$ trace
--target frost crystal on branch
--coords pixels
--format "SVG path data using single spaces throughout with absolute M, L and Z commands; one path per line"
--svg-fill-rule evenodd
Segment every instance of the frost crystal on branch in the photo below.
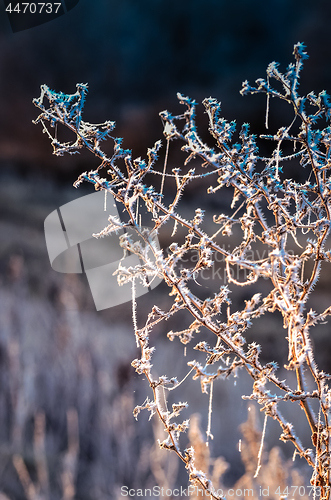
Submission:
M 192 448 L 182 450 L 181 437 L 190 423 L 187 419 L 179 423 L 171 422 L 188 404 L 176 403 L 171 414 L 160 399 L 160 392 L 175 389 L 181 382 L 167 376 L 153 378 L 151 356 L 154 348 L 149 346 L 149 335 L 154 326 L 185 309 L 192 315 L 189 327 L 167 332 L 169 339 L 186 345 L 199 339 L 194 348 L 206 356 L 204 365 L 195 360 L 185 361 L 194 373 L 192 379 L 199 379 L 202 391 L 211 393 L 213 382 L 237 374 L 242 367 L 252 376 L 253 385 L 252 394 L 247 398 L 256 400 L 267 415 L 278 421 L 281 429 L 280 440 L 292 442 L 296 451 L 312 467 L 314 484 L 320 487 L 324 499 L 330 499 L 330 389 L 327 383 L 330 376 L 319 370 L 315 362 L 309 330 L 330 315 L 331 307 L 320 313 L 307 309 L 307 301 L 318 280 L 322 266 L 331 262 L 331 250 L 327 247 L 330 228 L 331 177 L 331 128 L 327 123 L 331 117 L 331 104 L 326 91 L 299 96 L 299 77 L 307 54 L 302 43 L 294 45 L 294 62 L 283 72 L 275 61 L 268 66 L 266 79 L 257 79 L 255 87 L 244 81 L 241 95 L 260 93 L 267 95 L 266 127 L 270 129 L 272 117 L 268 115 L 270 98 L 284 100 L 290 107 L 294 116 L 291 123 L 259 138 L 252 134 L 246 122 L 238 129 L 235 121 L 222 119 L 220 102 L 210 97 L 203 101 L 214 146 L 210 147 L 200 137 L 196 123 L 196 101 L 178 93 L 178 98 L 185 111 L 176 117 L 166 110 L 160 113 L 167 146 L 164 161 L 160 169 L 159 155 L 162 143 L 158 141 L 147 152 L 146 160 L 132 157 L 131 151 L 122 149 L 122 139 L 111 135 L 116 123 L 109 121 L 97 126 L 83 121 L 82 114 L 88 85 L 78 84 L 76 93 L 70 95 L 54 92 L 43 84 L 40 98 L 33 101 L 41 112 L 37 120 L 51 139 L 55 154 L 74 153 L 85 147 L 101 161 L 95 170 L 81 174 L 74 186 L 88 180 L 98 190 L 109 191 L 123 208 L 126 215 L 125 222 L 109 216 L 109 225 L 96 236 L 102 237 L 128 226 L 140 236 L 135 244 L 128 233 L 120 236 L 122 249 L 137 255 L 142 263 L 134 268 L 118 267 L 119 284 L 139 279 L 146 284 L 146 275 L 162 277 L 169 288 L 173 303 L 168 312 L 153 306 L 144 326 L 134 329 L 142 356 L 132 362 L 137 372 L 146 378 L 152 390 L 154 401 L 148 399 L 134 410 L 135 418 L 142 409 L 146 409 L 161 420 L 168 437 L 159 446 L 177 454 L 185 464 L 192 482 L 209 491 L 213 499 L 217 497 L 208 478 L 194 467 L 194 452 Z M 267 312 L 280 312 L 287 332 L 288 348 L 286 368 L 296 374 L 296 386 L 291 387 L 277 377 L 277 364 L 271 361 L 263 365 L 259 358 L 261 347 L 254 342 L 246 345 L 245 333 L 255 319 Z M 193 220 L 187 220 L 179 214 L 179 203 L 188 183 L 207 178 L 212 179 L 207 192 L 211 195 L 222 189 L 232 188 L 231 214 L 214 214 L 215 231 L 210 235 L 205 228 L 206 212 L 197 206 Z M 303 409 L 311 430 L 314 453 L 303 446 L 292 424 L 284 419 L 277 405 L 280 400 L 296 403 Z M 200 277 L 211 269 L 217 257 L 223 259 L 228 285 L 219 287 L 219 292 L 207 298 L 201 298 L 196 290 Z M 231 312 L 229 293 L 239 286 L 248 288 L 262 278 L 268 280 L 272 289 L 265 295 L 254 292 L 240 309 Z M 153 237 L 167 224 L 172 224 L 174 238 L 179 227 L 187 236 L 171 243 L 168 253 L 155 247 Z M 178 167 L 166 172 L 169 147 L 178 142 L 186 156 L 182 171 Z M 61 123 L 74 133 L 74 140 L 69 143 L 60 143 L 46 126 L 47 121 L 51 127 Z M 275 146 L 269 157 L 260 156 L 258 145 L 260 139 L 271 141 Z M 241 242 L 226 250 L 222 242 L 234 232 L 241 232 Z M 150 229 L 142 228 L 138 213 L 142 203 L 150 216 Z M 292 163 L 300 172 L 300 181 L 286 177 L 287 165 Z M 108 157 L 101 149 L 101 142 L 107 138 L 113 140 L 113 154 Z M 309 392 L 305 386 L 304 373 L 308 369 L 315 383 L 315 389 Z M 190 252 L 196 252 L 197 258 L 193 267 L 180 266 Z M 319 420 L 311 409 L 310 400 L 316 398 L 320 401 Z M 205 329 L 214 334 L 215 342 L 211 345 L 201 338 Z M 162 183 L 146 184 L 147 179 L 162 177 Z M 256 245 L 265 249 L 263 253 L 254 252 Z M 170 203 L 165 202 L 164 192 L 171 197 Z M 193 161 L 195 168 L 185 169 Z M 175 189 L 170 191 L 170 180 Z

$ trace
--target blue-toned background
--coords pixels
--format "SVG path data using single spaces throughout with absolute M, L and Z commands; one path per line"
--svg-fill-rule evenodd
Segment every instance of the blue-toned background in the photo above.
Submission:
M 1 124 L 0 153 L 3 166 L 32 170 L 43 175 L 63 173 L 65 160 L 50 157 L 47 138 L 40 139 L 40 130 L 30 124 L 36 113 L 31 103 L 32 98 L 38 96 L 40 83 L 45 83 L 55 90 L 73 93 L 77 82 L 89 82 L 90 91 L 86 109 L 87 120 L 117 119 L 119 135 L 125 135 L 127 144 L 141 154 L 154 139 L 159 137 L 161 128 L 157 113 L 167 107 L 175 107 L 177 91 L 198 99 L 211 95 L 221 100 L 226 117 L 240 121 L 249 118 L 255 127 L 261 126 L 258 113 L 265 111 L 262 98 L 245 98 L 238 95 L 242 80 L 263 77 L 268 63 L 275 60 L 286 66 L 291 61 L 294 42 L 302 41 L 306 44 L 310 55 L 304 75 L 304 90 L 331 88 L 329 24 L 331 8 L 328 1 L 280 1 L 268 2 L 239 0 L 231 3 L 218 0 L 165 1 L 161 0 L 119 1 L 94 1 L 80 0 L 79 4 L 64 16 L 38 27 L 13 34 L 4 11 L 1 17 Z M 80 158 L 70 159 L 70 173 L 74 169 Z

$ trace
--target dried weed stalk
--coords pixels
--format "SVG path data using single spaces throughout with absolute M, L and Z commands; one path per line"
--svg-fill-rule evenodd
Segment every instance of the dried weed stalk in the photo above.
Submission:
M 154 397 L 134 409 L 135 418 L 143 408 L 158 416 L 167 433 L 167 439 L 159 443 L 161 448 L 174 451 L 184 463 L 192 483 L 209 491 L 212 498 L 218 498 L 208 476 L 196 467 L 194 448 L 182 449 L 180 437 L 189 427 L 189 420 L 177 421 L 187 402 L 179 402 L 168 409 L 159 396 L 164 389 L 178 385 L 177 378 L 153 377 L 151 360 L 154 348 L 149 346 L 149 335 L 154 326 L 183 310 L 191 314 L 193 320 L 187 329 L 167 333 L 171 341 L 177 337 L 185 345 L 193 340 L 197 332 L 208 330 L 216 336 L 214 345 L 201 341 L 193 348 L 206 354 L 206 364 L 191 360 L 189 364 L 204 393 L 210 390 L 214 381 L 237 373 L 243 367 L 253 379 L 253 389 L 249 399 L 256 400 L 264 413 L 279 422 L 282 441 L 291 441 L 296 451 L 312 468 L 311 483 L 317 488 L 323 499 L 330 499 L 330 415 L 331 393 L 328 382 L 331 376 L 319 370 L 314 358 L 309 329 L 331 315 L 331 306 L 320 313 L 308 309 L 307 301 L 318 280 L 322 263 L 331 262 L 331 252 L 326 247 L 330 226 L 331 179 L 331 128 L 316 129 L 316 123 L 331 118 L 331 104 L 325 90 L 316 95 L 312 91 L 303 97 L 298 94 L 299 75 L 307 55 L 303 43 L 294 45 L 294 62 L 282 73 L 275 61 L 267 67 L 267 80 L 258 79 L 254 88 L 244 81 L 241 94 L 265 93 L 268 109 L 270 97 L 286 101 L 293 109 L 293 121 L 275 133 L 261 137 L 275 143 L 274 151 L 267 157 L 261 156 L 248 124 L 243 124 L 235 142 L 236 124 L 220 117 L 220 102 L 209 97 L 202 102 L 209 119 L 209 131 L 215 142 L 214 148 L 207 145 L 198 134 L 195 118 L 196 102 L 178 93 L 179 102 L 186 108 L 182 115 L 174 116 L 167 111 L 160 112 L 167 144 L 165 165 L 157 169 L 161 140 L 147 151 L 147 160 L 132 157 L 131 151 L 122 148 L 122 139 L 111 135 L 116 123 L 109 121 L 96 125 L 81 120 L 88 85 L 78 84 L 76 94 L 56 93 L 43 84 L 40 97 L 33 102 L 42 111 L 35 123 L 41 123 L 51 140 L 55 155 L 72 154 L 86 148 L 101 161 L 95 170 L 81 174 L 74 185 L 78 187 L 84 180 L 92 183 L 97 190 L 108 191 L 125 210 L 127 216 L 124 221 L 109 217 L 109 225 L 96 238 L 128 227 L 136 231 L 140 239 L 134 243 L 128 232 L 119 237 L 125 250 L 138 255 L 142 264 L 133 268 L 119 267 L 118 284 L 139 281 L 148 286 L 146 278 L 161 277 L 170 288 L 174 303 L 166 312 L 154 305 L 143 327 L 138 328 L 135 321 L 135 335 L 141 350 L 141 357 L 131 362 L 137 372 L 147 378 Z M 281 312 L 287 333 L 288 357 L 286 368 L 296 373 L 296 386 L 291 387 L 277 376 L 277 365 L 274 361 L 263 365 L 259 358 L 260 346 L 254 342 L 246 345 L 244 334 L 254 320 L 267 312 Z M 208 177 L 218 179 L 208 190 L 209 195 L 228 187 L 233 187 L 232 210 L 240 199 L 241 203 L 232 215 L 215 214 L 212 221 L 222 227 L 210 236 L 203 228 L 204 211 L 197 207 L 193 220 L 187 220 L 178 213 L 177 206 L 187 184 Z M 191 290 L 201 274 L 211 268 L 217 253 L 225 260 L 228 285 L 222 285 L 214 296 L 202 299 Z M 281 401 L 296 402 L 303 409 L 311 430 L 312 448 L 305 448 L 291 423 L 282 416 L 278 406 Z M 270 280 L 271 290 L 265 297 L 255 292 L 242 309 L 230 312 L 230 287 L 251 285 L 260 279 Z M 197 174 L 193 168 L 181 173 L 180 168 L 173 168 L 171 173 L 166 173 L 169 144 L 179 140 L 187 157 L 183 167 L 193 160 L 204 168 Z M 153 238 L 166 223 L 175 223 L 173 237 L 178 226 L 186 230 L 185 240 L 171 243 L 169 254 L 155 247 Z M 61 143 L 44 122 L 53 127 L 60 123 L 74 133 L 74 142 Z M 224 250 L 223 236 L 230 236 L 235 225 L 242 229 L 242 241 L 230 250 Z M 163 189 L 169 193 L 163 179 L 174 178 L 176 187 L 171 203 L 166 204 Z M 191 251 L 197 252 L 199 258 L 193 267 L 179 269 L 180 262 Z M 150 216 L 151 229 L 142 228 L 138 208 L 142 201 Z M 286 162 L 294 163 L 300 171 L 300 181 L 286 177 Z M 145 184 L 145 177 L 151 174 L 162 175 L 161 189 Z M 108 156 L 101 150 L 101 142 L 109 137 L 114 141 L 113 155 Z M 308 391 L 304 378 L 304 370 L 310 371 L 315 384 L 315 390 Z M 264 244 L 268 256 L 254 258 L 254 244 Z M 318 418 L 312 410 L 310 400 L 318 399 L 320 411 Z M 243 269 L 246 273 L 244 280 L 234 277 L 233 269 Z M 266 127 L 270 117 L 267 108 Z

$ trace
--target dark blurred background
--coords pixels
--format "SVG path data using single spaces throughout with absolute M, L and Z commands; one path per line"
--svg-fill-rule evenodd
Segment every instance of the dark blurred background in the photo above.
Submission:
M 18 170 L 20 174 L 38 173 L 48 178 L 52 175 L 70 180 L 80 171 L 80 157 L 60 159 L 51 156 L 47 138 L 40 135 L 40 128 L 31 126 L 31 120 L 36 117 L 37 111 L 31 103 L 33 97 L 39 96 L 40 84 L 45 83 L 53 89 L 69 93 L 75 92 L 75 83 L 88 82 L 90 89 L 85 111 L 85 120 L 99 122 L 109 119 L 118 121 L 117 133 L 125 138 L 125 144 L 141 154 L 160 136 L 161 126 L 157 113 L 166 108 L 176 109 L 176 93 L 181 92 L 199 101 L 211 95 L 221 100 L 225 116 L 240 122 L 248 118 L 257 132 L 262 125 L 259 114 L 264 113 L 265 103 L 262 96 L 242 97 L 238 94 L 242 81 L 264 77 L 267 64 L 276 59 L 284 68 L 292 60 L 293 44 L 302 40 L 307 46 L 310 59 L 305 63 L 304 90 L 330 89 L 331 70 L 328 63 L 331 49 L 329 27 L 331 8 L 328 1 L 277 1 L 273 2 L 249 1 L 224 2 L 220 0 L 165 1 L 161 0 L 121 1 L 94 1 L 80 0 L 79 4 L 67 14 L 49 23 L 13 34 L 5 12 L 1 15 L 1 122 L 0 155 L 3 169 Z
M 302 74 L 302 92 L 331 90 L 331 42 L 330 37 L 331 5 L 329 1 L 259 0 L 229 2 L 222 0 L 80 0 L 76 7 L 57 20 L 13 34 L 3 4 L 0 6 L 0 307 L 0 495 L 10 499 L 35 498 L 29 485 L 37 485 L 43 498 L 120 499 L 119 488 L 123 483 L 135 488 L 156 484 L 186 484 L 185 474 L 159 456 L 153 442 L 161 433 L 156 424 L 148 426 L 144 417 L 137 424 L 132 417 L 133 406 L 143 402 L 148 391 L 129 364 L 137 354 L 132 333 L 130 303 L 96 313 L 84 276 L 60 275 L 50 268 L 42 227 L 46 216 L 64 203 L 91 191 L 82 187 L 78 193 L 71 185 L 80 173 L 97 165 L 88 154 L 55 158 L 47 136 L 31 122 L 39 115 L 31 100 L 39 96 L 41 83 L 55 90 L 74 94 L 76 83 L 89 83 L 89 90 L 84 115 L 85 120 L 95 124 L 114 119 L 117 123 L 116 134 L 124 138 L 124 147 L 133 149 L 134 156 L 145 156 L 147 148 L 163 136 L 159 112 L 165 109 L 177 113 L 181 112 L 175 93 L 180 92 L 200 101 L 210 96 L 220 99 L 225 118 L 251 122 L 253 133 L 264 132 L 265 100 L 262 96 L 242 97 L 239 93 L 242 81 L 264 77 L 268 63 L 277 60 L 283 69 L 291 62 L 294 42 L 305 42 L 310 57 Z M 244 472 L 235 443 L 241 437 L 237 427 L 247 417 L 247 405 L 239 399 L 243 391 L 248 394 L 250 383 L 244 380 L 239 389 L 230 382 L 231 389 L 222 388 L 216 406 L 223 424 L 216 420 L 214 456 L 223 455 L 231 466 L 224 479 L 226 484 L 233 484 Z M 287 351 L 281 322 L 277 318 L 256 330 L 268 355 L 280 361 Z M 330 351 L 327 327 L 313 340 L 323 353 L 319 360 L 327 371 Z M 159 374 L 177 368 L 171 344 L 167 355 L 157 357 Z M 272 101 L 270 112 L 270 126 L 279 126 L 289 119 Z M 142 322 L 153 304 L 147 295 L 138 299 L 138 321 Z M 197 396 L 192 411 L 200 412 L 205 427 L 207 401 Z M 160 285 L 154 295 L 164 307 L 169 301 L 167 288 Z M 328 305 L 328 282 L 325 277 L 320 290 L 319 302 Z M 277 444 L 278 429 L 274 427 L 269 436 L 270 446 Z M 158 329 L 156 334 L 167 348 L 166 330 Z M 224 433 L 224 421 L 232 414 L 230 427 Z M 198 124 L 207 125 L 202 112 Z

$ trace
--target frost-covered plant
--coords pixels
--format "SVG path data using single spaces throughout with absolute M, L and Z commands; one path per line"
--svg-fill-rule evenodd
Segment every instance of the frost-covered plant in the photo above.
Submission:
M 167 333 L 171 341 L 177 337 L 185 345 L 193 340 L 197 332 L 209 330 L 215 337 L 214 346 L 201 339 L 194 348 L 206 355 L 205 365 L 193 360 L 188 363 L 204 392 L 209 392 L 211 398 L 214 380 L 236 374 L 239 368 L 245 368 L 253 380 L 252 394 L 247 398 L 258 401 L 265 415 L 277 420 L 281 428 L 280 440 L 292 442 L 296 452 L 313 468 L 311 483 L 323 499 L 330 499 L 330 424 L 331 390 L 327 382 L 331 376 L 319 370 L 314 358 L 309 329 L 331 315 L 331 307 L 319 313 L 307 308 L 307 300 L 318 280 L 322 262 L 331 262 L 331 252 L 326 247 L 330 226 L 331 179 L 331 128 L 316 129 L 317 121 L 330 120 L 331 106 L 325 90 L 316 95 L 312 92 L 303 97 L 298 94 L 299 75 L 307 55 L 303 43 L 294 45 L 294 61 L 283 74 L 274 61 L 267 67 L 267 80 L 258 79 L 254 88 L 244 81 L 241 94 L 265 93 L 267 97 L 267 128 L 270 97 L 283 100 L 292 107 L 293 121 L 273 134 L 260 136 L 276 143 L 272 155 L 265 157 L 260 155 L 255 136 L 250 133 L 249 124 L 243 124 L 236 143 L 234 136 L 237 125 L 220 117 L 220 102 L 209 97 L 202 102 L 209 119 L 209 131 L 215 143 L 214 148 L 207 145 L 199 136 L 195 122 L 196 102 L 178 93 L 179 102 L 186 107 L 182 115 L 174 116 L 167 111 L 160 112 L 167 146 L 163 169 L 158 167 L 161 140 L 147 151 L 147 160 L 132 157 L 131 151 L 122 148 L 122 139 L 111 136 L 116 123 L 108 121 L 98 126 L 81 120 L 88 85 L 78 84 L 76 94 L 56 93 L 43 84 L 41 96 L 33 102 L 42 111 L 35 123 L 40 122 L 51 139 L 55 155 L 72 154 L 86 148 L 100 159 L 100 165 L 94 170 L 81 174 L 74 185 L 78 187 L 85 179 L 99 190 L 108 191 L 125 210 L 127 217 L 125 221 L 109 218 L 109 225 L 98 236 L 104 236 L 125 227 L 133 228 L 144 243 L 134 242 L 127 232 L 120 237 L 122 247 L 138 256 L 143 263 L 133 268 L 119 268 L 118 283 L 132 282 L 133 293 L 135 281 L 139 279 L 147 286 L 146 277 L 160 276 L 170 288 L 174 304 L 165 312 L 155 305 L 148 316 L 145 325 L 138 329 L 135 313 L 135 299 L 133 295 L 135 338 L 141 350 L 141 357 L 131 362 L 137 372 L 146 378 L 154 396 L 135 408 L 134 415 L 145 409 L 160 419 L 168 436 L 159 447 L 175 452 L 185 464 L 190 481 L 209 491 L 211 497 L 218 498 L 207 475 L 195 467 L 194 448 L 182 449 L 180 435 L 189 428 L 189 420 L 177 421 L 187 403 L 177 402 L 169 412 L 159 397 L 163 389 L 176 386 L 178 379 L 165 376 L 154 378 L 151 369 L 151 360 L 154 348 L 149 345 L 150 333 L 154 326 L 183 310 L 191 313 L 192 321 L 187 329 Z M 296 385 L 291 387 L 277 376 L 277 365 L 274 361 L 264 364 L 260 361 L 260 346 L 254 342 L 247 345 L 244 335 L 254 319 L 266 313 L 280 311 L 287 332 L 288 350 L 287 369 L 296 373 Z M 207 191 L 210 195 L 229 187 L 233 189 L 232 209 L 241 201 L 234 213 L 213 215 L 213 222 L 222 226 L 210 236 L 203 227 L 204 211 L 197 207 L 193 220 L 186 220 L 176 211 L 179 201 L 188 183 L 208 177 L 218 179 Z M 201 274 L 211 268 L 218 253 L 225 259 L 228 285 L 222 285 L 217 293 L 205 299 L 199 297 L 194 287 Z M 283 401 L 296 402 L 303 409 L 311 430 L 312 449 L 303 446 L 293 426 L 281 414 L 278 403 Z M 241 309 L 231 312 L 230 287 L 243 286 L 248 287 L 260 279 L 269 280 L 271 291 L 263 297 L 261 293 L 254 293 Z M 172 242 L 169 253 L 155 247 L 154 236 L 170 221 L 187 232 L 184 241 Z M 201 171 L 172 169 L 172 173 L 166 171 L 169 143 L 178 140 L 187 156 L 184 167 L 192 160 Z M 51 126 L 64 125 L 76 135 L 73 142 L 61 143 L 45 124 L 48 120 Z M 235 225 L 242 229 L 241 243 L 227 250 L 222 245 L 225 236 L 230 236 Z M 142 228 L 138 208 L 142 201 L 150 215 L 152 228 Z M 165 178 L 170 183 L 172 177 L 175 181 L 175 188 L 171 203 L 166 204 L 163 194 Z M 300 180 L 287 179 L 285 162 L 291 161 L 300 171 Z M 197 252 L 198 258 L 194 266 L 183 268 L 180 264 L 191 251 Z M 109 137 L 114 141 L 113 155 L 108 156 L 101 150 L 101 142 Z M 162 175 L 161 188 L 146 184 L 146 174 Z M 253 258 L 255 244 L 263 244 L 268 252 L 263 258 Z M 304 377 L 306 369 L 311 373 L 316 388 L 309 392 Z M 234 278 L 234 268 L 246 270 L 245 279 Z M 319 402 L 318 417 L 314 414 L 310 402 L 313 397 Z

